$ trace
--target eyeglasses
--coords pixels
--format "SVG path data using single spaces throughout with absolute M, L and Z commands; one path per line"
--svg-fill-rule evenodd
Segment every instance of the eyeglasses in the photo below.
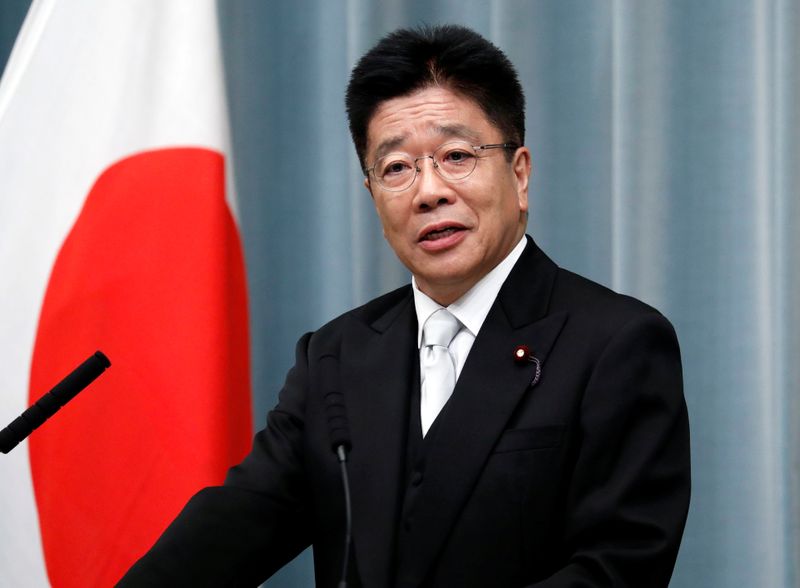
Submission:
M 445 143 L 436 148 L 431 155 L 422 156 L 415 158 L 404 152 L 391 153 L 380 158 L 370 167 L 364 170 L 365 176 L 371 173 L 380 187 L 388 191 L 401 191 L 410 187 L 421 170 L 418 161 L 431 158 L 435 170 L 439 176 L 448 181 L 456 181 L 464 179 L 474 172 L 481 152 L 492 149 L 511 149 L 516 150 L 519 146 L 513 143 L 489 144 L 474 146 L 464 141 L 455 141 Z

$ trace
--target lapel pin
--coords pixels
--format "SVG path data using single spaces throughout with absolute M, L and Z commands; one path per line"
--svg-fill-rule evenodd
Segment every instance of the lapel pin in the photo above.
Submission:
M 532 355 L 530 350 L 528 346 L 524 345 L 520 345 L 515 348 L 514 353 L 514 358 L 515 362 L 522 364 L 523 363 L 527 363 Z
M 528 346 L 524 345 L 518 345 L 514 351 L 514 361 L 519 364 L 531 363 L 535 363 L 535 374 L 533 379 L 530 384 L 531 387 L 535 386 L 539 381 L 541 374 L 541 363 L 539 359 L 535 357 Z

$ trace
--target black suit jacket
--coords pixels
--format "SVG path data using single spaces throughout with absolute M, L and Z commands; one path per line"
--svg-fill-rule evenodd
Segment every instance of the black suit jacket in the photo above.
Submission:
M 150 552 L 132 568 L 120 586 L 196 585 L 221 586 L 256 585 L 308 545 L 313 543 L 317 586 L 335 586 L 341 572 L 344 533 L 343 492 L 337 460 L 331 450 L 323 394 L 337 385 L 345 397 L 353 444 L 349 465 L 353 508 L 353 570 L 350 585 L 373 587 L 637 587 L 667 586 L 672 571 L 688 509 L 690 486 L 688 424 L 677 341 L 670 323 L 654 309 L 559 268 L 531 240 L 503 286 L 474 343 L 450 401 L 440 415 L 419 472 L 406 471 L 411 392 L 418 386 L 417 324 L 410 286 L 398 289 L 336 319 L 298 342 L 296 360 L 265 429 L 257 434 L 251 454 L 230 472 L 223 487 L 206 489 L 195 496 Z M 330 383 L 319 375 L 320 358 L 329 355 L 340 358 L 340 383 Z M 515 362 L 514 350 L 524 344 L 540 362 L 541 374 L 536 381 L 536 362 Z

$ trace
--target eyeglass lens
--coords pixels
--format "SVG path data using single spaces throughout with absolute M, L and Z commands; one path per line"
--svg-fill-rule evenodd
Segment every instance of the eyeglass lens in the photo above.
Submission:
M 477 158 L 475 149 L 467 142 L 456 141 L 446 143 L 438 147 L 431 155 L 414 158 L 406 153 L 391 153 L 377 160 L 373 168 L 374 178 L 385 188 L 391 190 L 401 190 L 407 188 L 413 183 L 420 167 L 419 161 L 430 158 L 437 173 L 446 180 L 457 180 L 465 178 L 473 172 L 476 166 Z

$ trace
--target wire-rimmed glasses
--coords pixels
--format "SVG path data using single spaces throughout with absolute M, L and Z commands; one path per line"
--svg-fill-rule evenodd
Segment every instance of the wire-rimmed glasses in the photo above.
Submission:
M 381 157 L 370 167 L 364 170 L 365 175 L 372 175 L 380 187 L 388 191 L 401 191 L 410 187 L 421 170 L 418 161 L 431 158 L 435 170 L 442 178 L 448 181 L 457 181 L 467 178 L 475 169 L 481 152 L 493 149 L 516 149 L 520 146 L 513 143 L 487 144 L 476 146 L 464 141 L 452 141 L 443 144 L 436 148 L 431 154 L 414 158 L 405 152 L 393 152 Z

